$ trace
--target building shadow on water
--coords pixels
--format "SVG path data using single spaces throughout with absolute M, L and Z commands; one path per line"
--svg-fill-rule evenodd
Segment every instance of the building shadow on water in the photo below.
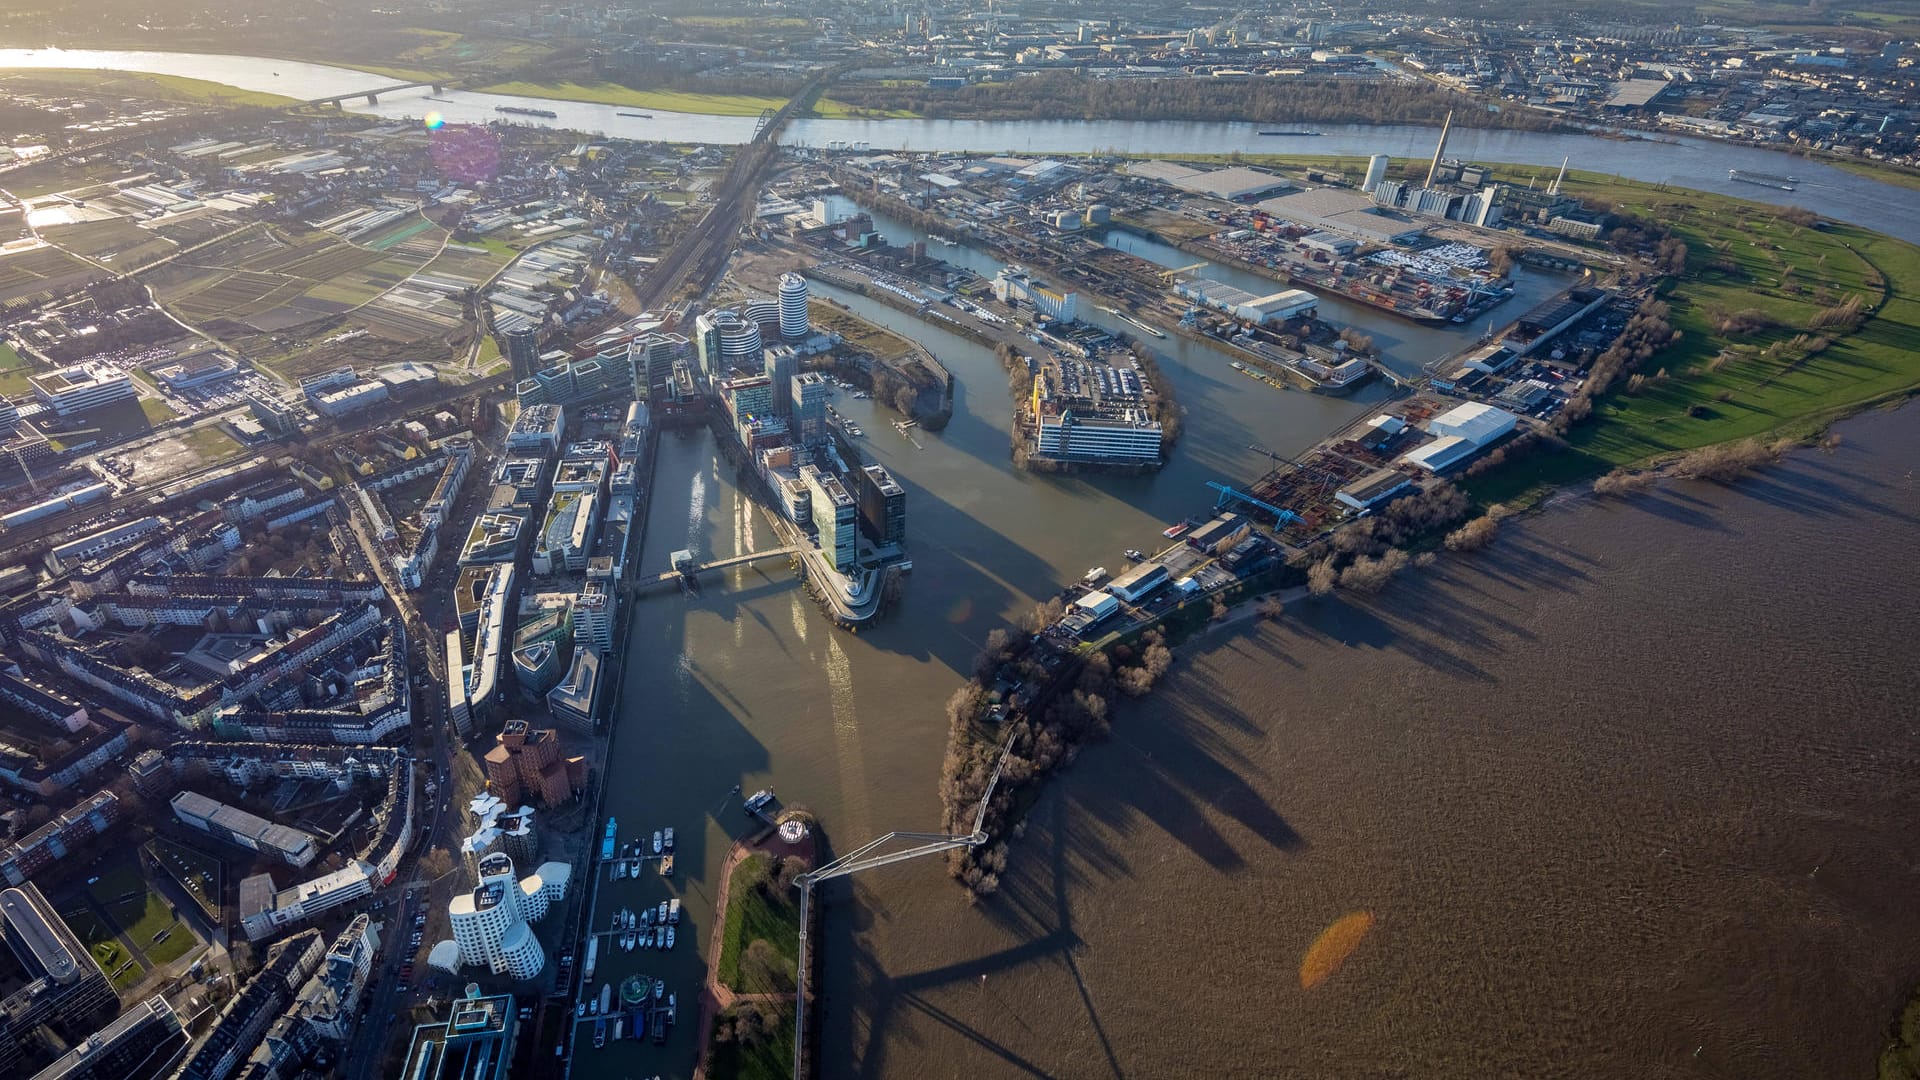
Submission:
M 841 919 L 843 933 L 834 939 L 848 961 L 852 1000 L 828 1003 L 820 1048 L 821 1075 L 887 1077 L 889 1045 L 896 1039 L 916 1040 L 912 1034 L 895 1034 L 902 1016 L 930 1022 L 955 1034 L 1012 1071 L 1035 1077 L 1090 1075 L 1084 1067 L 1068 1074 L 1050 1071 L 978 1021 L 962 1015 L 956 1006 L 969 998 L 978 1004 L 967 1009 L 983 1019 L 989 1009 L 1036 1044 L 1056 1037 L 1033 1027 L 997 999 L 993 976 L 1038 964 L 1060 964 L 1073 984 L 1091 1031 L 1104 1056 L 1106 1068 L 1091 1075 L 1125 1076 L 1095 1000 L 1079 969 L 1076 952 L 1085 946 L 1074 928 L 1068 889 L 1085 882 L 1074 863 L 1110 852 L 1103 842 L 1074 826 L 1081 812 L 1060 798 L 1047 798 L 1037 805 L 1017 860 L 1010 865 L 999 892 L 983 902 L 977 913 L 1015 943 L 979 956 L 903 975 L 890 975 L 852 936 L 872 923 Z M 832 901 L 850 908 L 882 912 L 870 890 L 857 886 L 838 890 Z
M 640 827 L 662 805 L 703 810 L 731 837 L 746 831 L 755 823 L 736 811 L 741 797 L 736 790 L 749 777 L 771 769 L 771 750 L 741 720 L 754 712 L 724 685 L 724 680 L 687 655 L 687 617 L 695 609 L 677 594 L 643 600 L 636 608 L 624 658 L 628 669 L 619 700 L 609 712 L 615 731 L 612 758 L 600 781 L 610 785 L 605 808 L 624 822 L 623 831 Z M 682 889 L 710 900 L 710 891 L 702 883 L 709 839 L 703 823 L 662 821 L 645 829 L 675 824 L 677 839 L 676 864 L 685 870 Z M 771 594 L 793 587 L 784 582 L 767 582 L 757 592 Z

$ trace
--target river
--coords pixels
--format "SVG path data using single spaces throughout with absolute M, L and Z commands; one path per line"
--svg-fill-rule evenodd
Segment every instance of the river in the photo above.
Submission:
M 883 870 L 825 891 L 822 1076 L 1310 1074 L 1785 1076 L 1862 1074 L 1901 985 L 1920 977 L 1916 866 L 1915 674 L 1887 645 L 1920 633 L 1920 570 L 1904 554 L 1920 535 L 1919 438 L 1907 412 L 1856 419 L 1836 454 L 1807 453 L 1735 488 L 1683 484 L 1631 503 L 1576 504 L 1512 526 L 1491 553 L 1448 559 L 1367 604 L 1331 603 L 1187 649 L 1172 679 L 1041 796 L 998 899 L 970 907 L 935 860 Z M 952 425 L 912 446 L 870 401 L 837 402 L 868 431 L 867 449 L 907 486 L 914 569 L 901 610 L 861 635 L 831 632 L 777 564 L 733 571 L 698 597 L 654 596 L 636 609 L 611 806 L 628 834 L 677 825 L 692 936 L 704 943 L 718 862 L 744 823 L 730 789 L 767 786 L 818 813 L 839 852 L 886 831 L 935 828 L 944 701 L 983 638 L 1055 588 L 1204 502 L 1203 478 L 1250 476 L 1262 463 L 1250 440 L 1290 453 L 1368 405 L 1243 386 L 1204 345 L 1169 345 L 1167 369 L 1189 411 L 1189 436 L 1157 477 L 1027 477 L 1007 463 L 1008 399 L 991 353 L 863 297 L 828 291 L 861 314 L 925 340 L 961 382 Z M 676 547 L 717 555 L 773 544 L 705 433 L 663 437 L 643 569 L 663 568 Z M 1313 992 L 1299 990 L 1300 957 L 1321 926 L 1361 908 L 1378 920 L 1346 968 Z M 685 1075 L 690 1047 L 666 1054 L 630 1045 L 605 1051 L 607 1070 Z M 690 986 L 699 966 L 686 948 L 639 965 Z M 668 894 L 649 883 L 618 887 L 649 903 Z
M 1756 202 L 1800 206 L 1920 244 L 1920 193 L 1772 150 L 1687 138 L 1671 141 L 1461 128 L 1450 133 L 1449 154 L 1463 159 L 1541 166 L 1541 183 L 1569 156 L 1575 168 L 1734 196 Z M 1045 153 L 1221 154 L 1233 151 L 1354 156 L 1378 153 L 1426 159 L 1432 152 L 1439 130 L 1417 125 L 1320 125 L 1318 138 L 1262 138 L 1252 123 L 1149 121 L 986 121 L 806 119 L 794 122 L 783 136 L 786 143 L 822 146 L 837 140 L 866 142 L 878 149 Z M 750 140 L 757 118 L 696 115 L 630 107 L 451 91 L 441 96 L 419 87 L 382 96 L 378 102 L 348 101 L 348 110 L 404 120 L 436 111 L 452 122 L 481 123 L 500 120 L 499 104 L 552 110 L 555 120 L 516 116 L 514 122 L 560 127 L 631 139 L 732 144 Z M 137 71 L 197 78 L 304 100 L 370 90 L 404 81 L 351 69 L 267 58 L 151 51 L 31 49 L 0 49 L 0 68 L 58 67 Z M 1787 192 L 1727 179 L 1732 168 L 1797 175 L 1800 190 Z M 620 112 L 647 112 L 651 118 L 621 117 Z
M 1488 1075 L 1722 1077 L 1865 1076 L 1900 993 L 1920 977 L 1920 778 L 1919 680 L 1907 644 L 1919 636 L 1920 430 L 1910 409 L 1851 420 L 1835 453 L 1807 452 L 1736 486 L 1677 484 L 1628 502 L 1573 501 L 1506 528 L 1490 551 L 1446 558 L 1369 602 L 1301 604 L 1277 626 L 1240 627 L 1191 646 L 1153 698 L 1121 707 L 1112 740 L 1089 749 L 1034 805 L 997 898 L 972 907 L 934 861 L 891 867 L 824 890 L 822 1076 Z M 905 441 L 870 402 L 838 401 L 908 491 L 913 571 L 901 609 L 861 635 L 831 631 L 777 563 L 732 570 L 696 598 L 658 594 L 635 604 L 608 801 L 625 838 L 674 824 L 682 841 L 678 876 L 603 887 L 601 908 L 686 897 L 685 943 L 673 953 L 602 956 L 597 981 L 641 969 L 666 976 L 693 1009 L 720 859 L 745 824 L 732 789 L 768 786 L 817 812 L 836 851 L 887 831 L 936 828 L 945 700 L 983 638 L 1068 580 L 1206 503 L 1205 480 L 1250 478 L 1266 460 L 1250 443 L 1291 454 L 1371 406 L 1377 386 L 1346 400 L 1271 391 L 1230 371 L 1215 351 L 1183 340 L 1156 344 L 1187 412 L 1187 437 L 1155 477 L 1034 477 L 1008 464 L 1005 378 L 988 351 L 856 295 L 832 296 L 927 343 L 961 383 L 950 427 Z M 703 432 L 662 437 L 641 569 L 662 570 L 677 547 L 723 555 L 776 543 Z M 684 1021 L 666 1053 L 632 1043 L 580 1052 L 591 1075 L 688 1075 L 692 1024 Z M 1302 990 L 1301 959 L 1324 926 L 1360 910 L 1375 922 L 1342 969 Z M 1413 364 L 1463 331 L 1408 327 L 1389 362 Z M 1462 133 L 1508 141 L 1499 158 L 1551 157 L 1554 137 Z M 1605 141 L 1584 146 L 1670 155 L 1681 151 Z M 221 63 L 225 82 L 258 74 Z M 1389 322 L 1352 319 L 1380 338 Z M 1915 230 L 1910 212 L 1881 222 Z

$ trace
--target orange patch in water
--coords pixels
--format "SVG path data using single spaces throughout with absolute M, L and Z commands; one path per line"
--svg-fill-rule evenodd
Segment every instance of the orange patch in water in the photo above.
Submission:
M 1303 989 L 1311 990 L 1335 973 L 1358 946 L 1373 924 L 1374 918 L 1370 912 L 1362 910 L 1351 913 L 1337 920 L 1320 933 L 1303 958 L 1300 969 L 1300 982 Z

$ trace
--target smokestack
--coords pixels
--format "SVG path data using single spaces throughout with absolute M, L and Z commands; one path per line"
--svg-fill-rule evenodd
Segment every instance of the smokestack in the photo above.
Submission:
M 1557 196 L 1560 192 L 1570 157 L 1563 157 L 1563 163 L 1557 175 L 1555 180 L 1548 190 L 1548 194 Z
M 1445 151 L 1453 112 L 1449 111 L 1443 123 L 1443 128 L 1430 167 L 1425 183 L 1426 187 L 1431 188 L 1435 180 L 1438 168 Z

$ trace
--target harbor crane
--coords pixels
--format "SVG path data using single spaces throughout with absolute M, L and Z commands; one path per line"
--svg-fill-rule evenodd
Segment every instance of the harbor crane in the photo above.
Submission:
M 1275 516 L 1277 525 L 1283 526 L 1291 522 L 1302 520 L 1298 514 L 1273 505 L 1245 492 L 1218 481 L 1207 481 L 1207 486 L 1219 492 L 1214 509 L 1219 511 L 1235 502 L 1244 503 Z
M 797 877 L 794 884 L 801 891 L 797 967 L 796 1020 L 793 1063 L 794 1080 L 804 1080 L 805 1016 L 809 967 L 809 916 L 813 887 L 818 883 L 950 850 L 983 846 L 989 838 L 984 828 L 984 821 L 990 801 L 1009 754 L 1014 732 L 1009 730 L 974 816 L 972 831 L 959 835 L 897 831 L 886 834 L 818 868 Z M 882 854 L 874 854 L 895 841 L 913 842 L 916 846 Z
M 1212 264 L 1203 261 L 1172 269 L 1162 271 L 1157 275 L 1164 280 L 1169 280 L 1206 268 Z

